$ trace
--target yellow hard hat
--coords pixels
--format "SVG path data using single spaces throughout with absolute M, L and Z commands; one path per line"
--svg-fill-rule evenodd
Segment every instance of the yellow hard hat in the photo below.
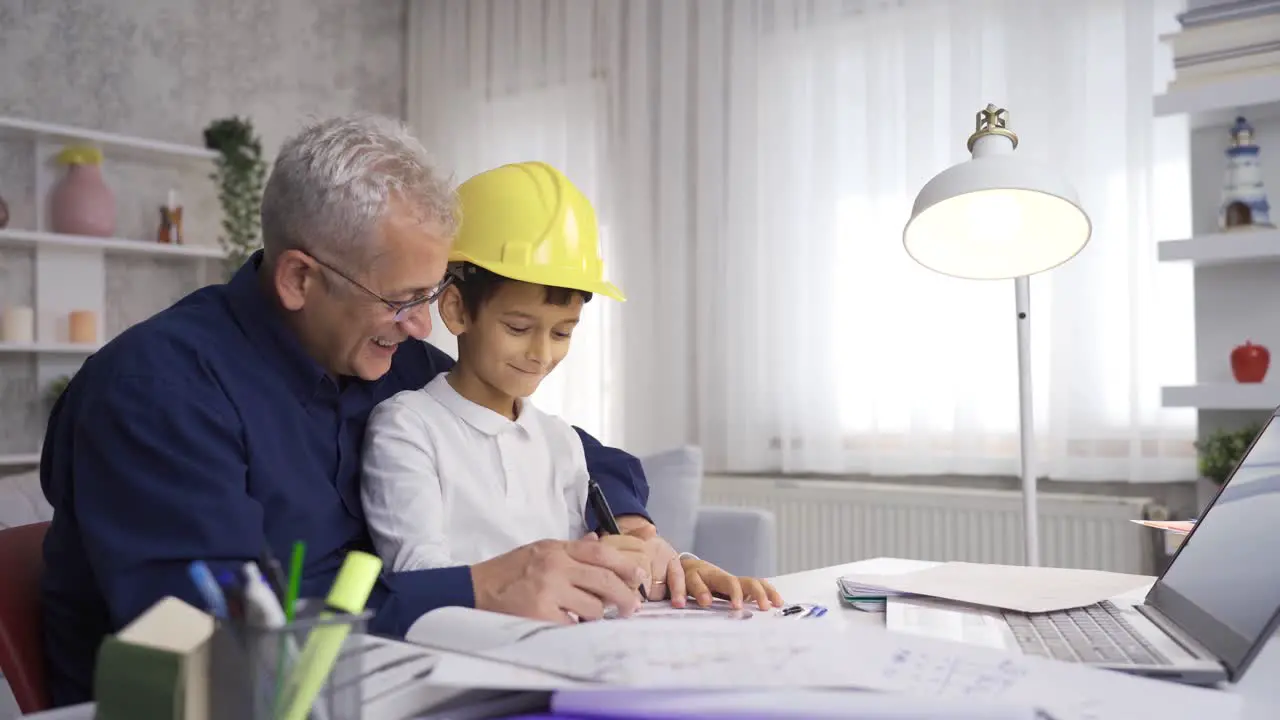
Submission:
M 461 224 L 448 261 L 468 262 L 510 279 L 536 284 L 574 289 L 625 301 L 625 297 L 616 286 L 604 280 L 595 212 L 590 202 L 559 170 L 543 162 L 523 162 L 503 166 L 483 172 L 467 180 L 458 189 L 461 211 Z

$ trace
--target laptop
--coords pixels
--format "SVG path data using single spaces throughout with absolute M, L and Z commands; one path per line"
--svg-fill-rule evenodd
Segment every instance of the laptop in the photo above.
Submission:
M 986 646 L 1197 685 L 1239 681 L 1280 623 L 1280 572 L 1272 562 L 1280 555 L 1280 411 L 1276 410 L 1182 543 L 1173 559 L 1142 600 L 1111 600 L 1081 608 L 1045 613 L 1027 614 L 916 597 L 891 597 L 886 608 L 886 625 L 889 630 Z

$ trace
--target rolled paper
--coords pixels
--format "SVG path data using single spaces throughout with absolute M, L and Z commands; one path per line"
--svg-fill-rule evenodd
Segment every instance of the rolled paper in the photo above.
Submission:
M 97 320 L 95 311 L 85 310 L 79 310 L 70 312 L 69 319 L 69 330 L 70 342 L 74 343 L 93 344 L 97 342 Z
M 0 339 L 9 343 L 34 343 L 34 311 L 32 307 L 18 306 L 5 308 L 3 316 L 2 330 L 0 330 Z

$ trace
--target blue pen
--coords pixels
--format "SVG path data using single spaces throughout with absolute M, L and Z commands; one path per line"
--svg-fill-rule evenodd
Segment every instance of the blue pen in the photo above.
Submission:
M 209 568 L 205 562 L 197 560 L 190 563 L 188 571 L 191 578 L 203 598 L 208 610 L 217 618 L 225 620 L 228 616 L 228 612 L 225 597 L 222 591 Z
M 245 610 L 243 592 L 239 579 L 234 572 L 227 570 L 220 570 L 216 576 L 226 602 L 229 617 L 234 620 L 242 619 L 245 615 Z

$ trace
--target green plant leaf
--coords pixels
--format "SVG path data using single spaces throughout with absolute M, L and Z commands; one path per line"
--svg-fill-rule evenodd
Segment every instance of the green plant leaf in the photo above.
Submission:
M 1257 435 L 1261 432 L 1263 426 L 1259 423 L 1252 423 L 1235 431 L 1215 430 L 1202 442 L 1196 443 L 1196 447 L 1199 452 L 1198 469 L 1202 476 L 1220 484 L 1225 482 Z
M 204 131 L 205 146 L 220 153 L 211 177 L 219 187 L 218 197 L 223 211 L 221 244 L 227 253 L 227 272 L 230 277 L 261 245 L 260 210 L 267 167 L 262 155 L 261 142 L 248 118 L 230 117 L 213 121 Z

